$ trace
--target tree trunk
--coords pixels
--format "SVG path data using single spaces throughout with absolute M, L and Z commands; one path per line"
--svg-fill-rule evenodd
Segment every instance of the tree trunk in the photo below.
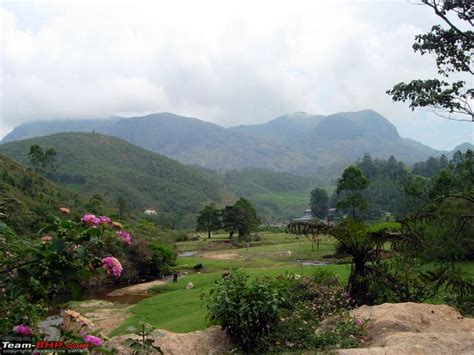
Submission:
M 211 237 L 211 232 L 212 231 L 208 230 L 208 239 L 212 238 Z
M 369 293 L 369 283 L 367 279 L 366 266 L 364 262 L 360 261 L 354 261 L 353 265 L 349 279 L 349 290 L 350 296 L 354 301 L 358 305 L 362 305 L 371 304 L 371 297 Z

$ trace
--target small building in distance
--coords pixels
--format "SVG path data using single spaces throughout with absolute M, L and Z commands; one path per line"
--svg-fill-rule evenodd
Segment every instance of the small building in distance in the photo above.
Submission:
M 155 209 L 145 209 L 144 214 L 148 216 L 157 215 L 157 213 Z
M 303 216 L 302 216 L 293 220 L 297 221 L 310 221 L 314 219 L 316 219 L 315 218 L 312 213 L 311 209 L 305 209 L 304 212 Z

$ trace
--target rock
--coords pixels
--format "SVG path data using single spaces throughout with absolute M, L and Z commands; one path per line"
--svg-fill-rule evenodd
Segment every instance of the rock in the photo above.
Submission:
M 189 282 L 186 287 L 186 289 L 189 289 L 187 290 L 192 289 L 193 289 L 194 286 L 192 282 Z
M 387 304 L 376 306 L 363 306 L 351 311 L 352 315 L 359 319 L 370 319 L 367 325 L 368 339 L 363 348 L 338 350 L 338 354 L 349 355 L 406 355 L 413 354 L 420 355 L 453 354 L 474 354 L 474 319 L 464 318 L 454 309 L 446 305 L 440 305 L 409 303 Z
M 112 297 L 117 297 L 127 295 L 147 295 L 148 293 L 148 289 L 157 286 L 166 284 L 166 280 L 159 280 L 161 279 L 157 280 L 141 283 L 129 286 L 115 290 L 107 294 L 107 296 Z
M 59 315 L 56 315 L 48 317 L 47 318 L 39 322 L 39 328 L 41 332 L 46 334 L 45 340 L 51 341 L 58 340 L 60 339 L 61 333 L 60 328 L 63 324 L 63 318 Z
M 224 354 L 232 350 L 232 345 L 226 333 L 219 327 L 214 326 L 205 330 L 188 333 L 174 333 L 163 330 L 155 331 L 151 334 L 151 338 L 154 339 L 154 346 L 159 346 L 162 350 L 164 354 L 176 355 L 189 354 L 197 355 L 204 354 Z M 135 335 L 122 335 L 111 339 L 105 344 L 115 347 L 118 354 L 125 355 L 131 354 L 130 348 L 125 345 L 125 340 L 129 338 L 139 338 Z

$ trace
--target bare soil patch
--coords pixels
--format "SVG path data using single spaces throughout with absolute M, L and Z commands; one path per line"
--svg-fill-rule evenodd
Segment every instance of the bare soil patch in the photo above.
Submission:
M 239 259 L 243 257 L 239 254 L 235 253 L 204 253 L 199 255 L 205 258 L 221 260 L 226 260 Z

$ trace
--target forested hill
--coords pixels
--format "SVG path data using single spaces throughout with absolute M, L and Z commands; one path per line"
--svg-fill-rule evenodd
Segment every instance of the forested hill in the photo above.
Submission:
M 395 126 L 383 116 L 371 110 L 365 110 L 357 112 L 337 113 L 329 116 L 311 115 L 300 112 L 282 116 L 267 123 L 226 128 L 196 118 L 179 116 L 169 113 L 159 113 L 141 117 L 123 118 L 114 118 L 106 120 L 83 120 L 39 122 L 24 124 L 16 128 L 4 138 L 3 143 L 60 131 L 94 131 L 122 138 L 128 142 L 165 155 L 186 164 L 196 165 L 221 172 L 251 168 L 261 168 L 300 175 L 314 175 L 330 168 L 338 172 L 345 166 L 368 152 L 373 156 L 386 159 L 393 155 L 406 163 L 414 163 L 442 153 L 413 140 L 401 138 Z
M 28 164 L 28 153 L 31 146 L 37 144 L 44 149 L 54 148 L 57 153 L 57 183 L 88 196 L 99 194 L 112 203 L 120 196 L 124 199 L 131 210 L 142 211 L 147 208 L 156 209 L 162 221 L 173 226 L 190 226 L 194 224 L 196 214 L 206 203 L 213 202 L 221 205 L 234 197 L 225 192 L 223 187 L 214 180 L 194 168 L 186 166 L 166 157 L 138 147 L 117 138 L 94 133 L 60 133 L 52 135 L 8 143 L 0 145 L 0 153 L 6 154 L 24 164 Z
M 47 216 L 57 214 L 60 207 L 68 207 L 77 214 L 84 204 L 83 199 L 77 194 L 66 189 L 62 188 L 29 170 L 6 156 L 0 154 L 0 223 L 4 222 L 14 230 L 18 235 L 35 235 L 45 221 Z

